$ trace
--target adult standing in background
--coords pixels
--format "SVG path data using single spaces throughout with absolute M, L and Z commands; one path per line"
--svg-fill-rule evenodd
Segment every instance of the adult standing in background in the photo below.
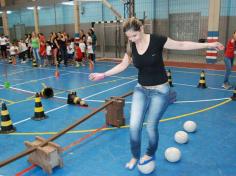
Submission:
M 92 42 L 93 56 L 93 61 L 95 64 L 96 56 L 96 51 L 97 39 L 94 28 L 90 28 L 89 30 L 91 34 Z
M 224 81 L 222 87 L 226 89 L 229 89 L 233 86 L 231 86 L 229 81 L 229 77 L 231 73 L 234 62 L 234 58 L 236 46 L 236 31 L 234 31 L 232 37 L 227 43 L 225 51 L 224 64 L 225 62 L 225 71 L 226 69 L 225 74 Z
M 42 66 L 41 59 L 39 53 L 40 42 L 38 37 L 35 32 L 32 32 L 31 45 L 33 52 L 34 59 L 36 59 L 37 65 L 38 63 L 40 67 Z

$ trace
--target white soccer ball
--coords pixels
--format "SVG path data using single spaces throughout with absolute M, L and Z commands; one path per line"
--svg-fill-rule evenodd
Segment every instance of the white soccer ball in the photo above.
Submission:
M 165 158 L 170 162 L 176 162 L 180 160 L 181 156 L 181 152 L 178 148 L 172 147 L 170 147 L 166 149 L 165 152 Z
M 193 121 L 186 121 L 183 126 L 184 130 L 188 132 L 195 132 L 197 128 L 197 124 Z
M 188 134 L 184 131 L 177 131 L 175 134 L 174 138 L 177 143 L 182 144 L 189 142 L 188 141 Z
M 155 160 L 153 160 L 147 163 L 142 164 L 138 163 L 138 164 L 137 167 L 138 165 L 138 170 L 143 174 L 148 174 L 152 173 L 155 169 Z

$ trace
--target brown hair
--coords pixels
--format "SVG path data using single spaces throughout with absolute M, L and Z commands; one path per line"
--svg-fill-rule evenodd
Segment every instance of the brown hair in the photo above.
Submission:
M 134 17 L 130 17 L 132 18 L 129 18 L 124 22 L 123 27 L 123 32 L 126 32 L 130 30 L 136 31 L 140 31 L 142 24 L 142 22 L 136 18 Z M 131 59 L 132 56 L 132 47 L 130 41 L 128 41 L 126 47 L 126 52 Z
M 134 17 L 130 17 L 132 18 L 129 18 L 124 22 L 123 27 L 123 32 L 126 32 L 130 30 L 137 31 L 139 31 L 141 29 L 142 23 L 141 21 Z

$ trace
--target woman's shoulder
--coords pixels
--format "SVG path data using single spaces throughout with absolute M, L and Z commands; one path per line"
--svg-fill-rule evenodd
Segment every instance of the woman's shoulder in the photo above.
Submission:
M 158 40 L 167 39 L 167 36 L 166 36 L 159 34 L 150 34 L 151 38 Z
M 151 34 L 151 40 L 153 41 L 154 45 L 159 45 L 163 46 L 166 42 L 167 41 L 167 37 L 163 35 L 155 34 Z

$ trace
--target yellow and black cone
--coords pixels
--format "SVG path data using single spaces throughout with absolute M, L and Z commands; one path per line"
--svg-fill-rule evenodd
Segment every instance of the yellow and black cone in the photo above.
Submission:
M 8 64 L 12 64 L 13 63 L 12 58 L 13 57 L 9 57 L 8 60 Z
M 199 83 L 197 87 L 200 88 L 207 88 L 206 83 L 205 77 L 205 73 L 202 69 L 201 75 L 200 73 L 200 78 Z
M 33 67 L 37 67 L 37 64 L 36 59 L 33 59 L 32 64 Z
M 1 128 L 0 133 L 2 134 L 6 134 L 11 133 L 16 131 L 16 128 L 14 127 L 10 118 L 10 116 L 5 103 L 3 101 L 2 105 L 1 116 Z
M 172 83 L 172 78 L 170 68 L 167 72 L 168 80 L 168 84 L 169 82 L 170 87 L 174 87 Z
M 68 104 L 75 104 L 75 100 L 74 102 L 75 97 L 77 97 L 76 92 L 72 92 L 68 94 L 67 103 Z
M 67 104 L 73 104 L 82 106 L 87 107 L 88 105 L 86 102 L 79 97 L 77 96 L 76 92 L 72 92 L 68 94 Z
M 53 89 L 51 87 L 47 87 L 45 88 L 40 92 L 40 96 L 44 98 L 52 98 L 54 95 Z
M 44 110 L 41 102 L 41 99 L 38 93 L 36 93 L 35 97 L 35 101 L 34 116 L 31 118 L 34 120 L 42 120 L 48 117 L 44 114 Z
M 233 92 L 233 96 L 232 94 L 231 98 L 234 102 L 235 101 L 236 101 L 236 86 Z
M 88 107 L 88 105 L 84 100 L 80 100 L 79 105 L 81 106 Z

